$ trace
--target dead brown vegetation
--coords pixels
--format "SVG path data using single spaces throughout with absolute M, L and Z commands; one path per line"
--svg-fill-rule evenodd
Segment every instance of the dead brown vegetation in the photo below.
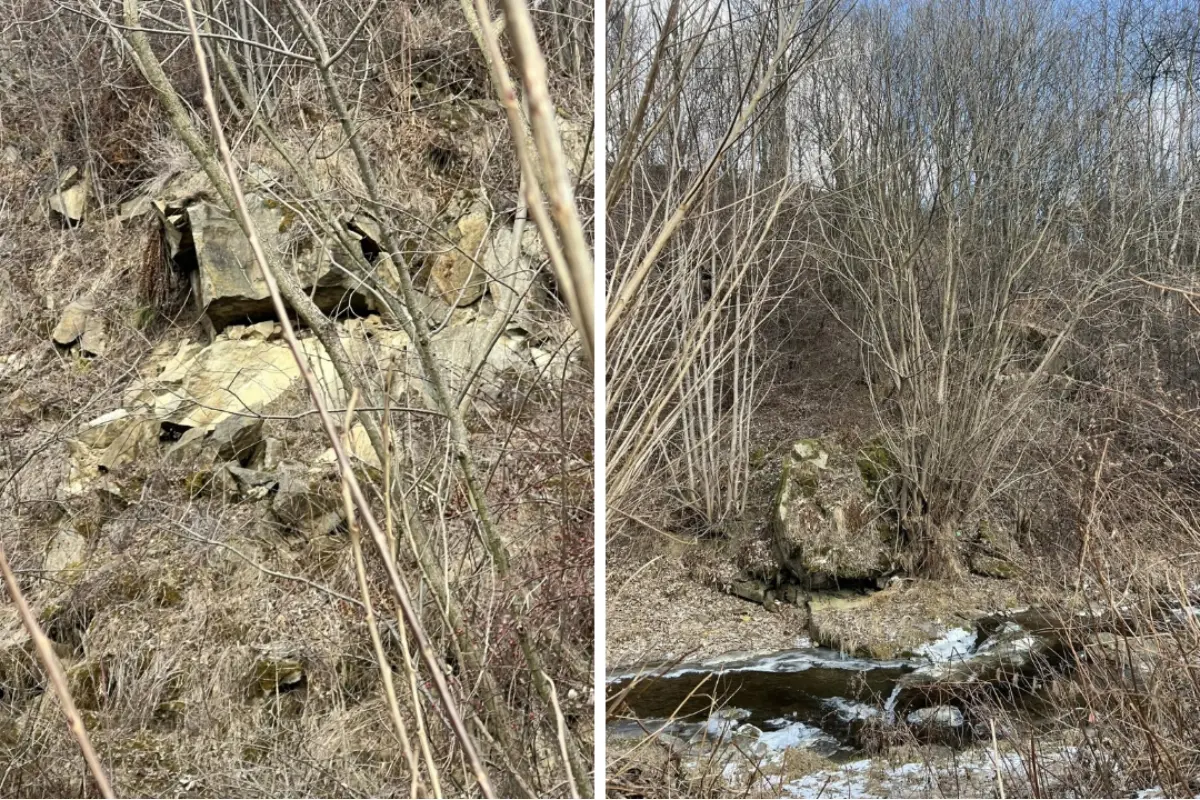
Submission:
M 0 354 L 0 396 L 7 398 L 0 489 L 6 520 L 0 538 L 66 670 L 68 685 L 117 793 L 221 796 L 473 794 L 548 795 L 590 793 L 591 709 L 591 389 L 586 373 L 561 373 L 569 353 L 549 355 L 540 380 L 484 387 L 476 404 L 440 390 L 440 415 L 411 415 L 378 399 L 389 378 L 366 364 L 346 363 L 345 381 L 362 389 L 359 413 L 391 474 L 341 472 L 346 484 L 363 481 L 354 516 L 368 529 L 371 516 L 401 541 L 394 551 L 365 552 L 361 582 L 345 533 L 298 540 L 222 485 L 151 457 L 105 476 L 121 490 L 81 499 L 61 494 L 66 443 L 81 423 L 121 404 L 123 387 L 184 340 L 207 335 L 151 220 L 124 202 L 150 196 L 208 163 L 220 120 L 239 182 L 264 169 L 280 177 L 273 194 L 295 220 L 295 238 L 322 232 L 344 212 L 369 207 L 386 225 L 383 244 L 418 281 L 425 261 L 448 246 L 429 223 L 465 192 L 489 198 L 498 224 L 521 228 L 549 194 L 562 212 L 590 183 L 532 195 L 514 150 L 529 149 L 538 180 L 562 177 L 564 166 L 542 168 L 543 149 L 510 135 L 490 81 L 487 60 L 462 6 L 440 3 L 413 9 L 366 3 L 308 17 L 302 3 L 246 3 L 199 10 L 203 57 L 220 113 L 210 119 L 182 4 L 125 4 L 131 15 L 89 4 L 15 4 L 0 47 L 0 220 Z M 13 724 L 0 738 L 8 768 L 0 782 L 9 796 L 92 793 L 37 668 L 23 662 L 19 671 L 2 670 L 0 700 Z M 557 108 L 580 120 L 570 135 L 587 134 L 590 97 L 590 27 L 583 8 L 567 4 L 525 20 L 552 60 L 548 78 Z M 498 336 L 515 315 L 553 348 L 578 348 L 563 322 L 568 305 L 565 273 L 501 308 Z M 65 304 L 86 296 L 103 314 L 111 333 L 107 357 L 92 358 L 56 351 L 47 338 Z M 306 398 L 292 394 L 265 413 L 290 458 L 306 461 L 328 443 Z M 45 210 L 44 199 L 68 165 L 92 181 L 85 222 L 67 227 Z M 43 569 L 44 551 L 64 528 L 87 540 L 83 566 L 61 574 Z M 590 265 L 580 217 L 540 226 L 545 236 L 575 235 L 566 249 L 577 280 Z M 400 324 L 427 322 L 405 286 L 385 301 Z M 521 54 L 502 53 L 525 93 L 539 90 L 522 64 L 538 44 L 527 41 Z M 408 584 L 415 615 L 400 613 L 392 558 Z M 299 295 L 287 301 L 319 338 L 329 320 L 308 314 Z M 209 173 L 209 200 L 228 199 L 229 181 Z M 380 638 L 373 645 L 364 611 L 369 603 Z M 287 678 L 292 659 L 302 664 L 302 680 Z M 425 372 L 436 385 L 439 366 L 430 360 Z

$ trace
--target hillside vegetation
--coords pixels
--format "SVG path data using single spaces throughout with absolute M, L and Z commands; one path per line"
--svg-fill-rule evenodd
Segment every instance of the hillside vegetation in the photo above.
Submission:
M 863 746 L 921 737 L 922 719 L 942 719 L 958 738 L 1015 748 L 1024 792 L 1112 797 L 1152 787 L 1174 797 L 1200 791 L 1200 757 L 1195 744 L 1200 560 L 1200 240 L 1196 223 L 1200 144 L 1200 25 L 1193 4 L 1136 0 L 1097 2 L 737 3 L 721 9 L 681 0 L 667 4 L 617 3 L 609 8 L 608 423 L 609 666 L 718 658 L 725 650 L 780 651 L 810 642 L 870 660 L 910 659 L 966 627 L 973 657 L 1004 651 L 994 680 L 951 669 L 922 689 L 927 710 Z M 643 741 L 610 758 L 611 786 L 624 793 L 776 793 L 752 767 L 738 784 L 710 752 L 659 743 L 666 755 L 650 769 Z M 1038 783 L 1037 751 L 1044 745 L 1066 777 Z M 609 698 L 612 718 L 638 716 L 625 684 Z M 736 690 L 704 696 L 737 712 Z M 940 793 L 978 792 L 977 784 L 941 784 Z M 1037 711 L 1013 706 L 1033 694 Z
M 0 791 L 5 796 L 587 796 L 592 792 L 592 467 L 590 198 L 592 193 L 591 6 L 558 0 L 531 13 L 523 3 L 307 4 L 303 1 L 66 3 L 6 2 L 0 22 L 0 543 L 12 577 L 0 613 Z

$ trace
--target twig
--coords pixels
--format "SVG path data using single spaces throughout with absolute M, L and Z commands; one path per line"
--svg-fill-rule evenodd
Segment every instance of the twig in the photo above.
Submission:
M 556 687 L 553 681 L 548 676 L 544 678 L 549 685 L 550 693 L 550 699 L 556 721 L 557 739 L 560 751 L 567 773 L 567 783 L 573 799 L 578 800 L 580 796 L 575 781 L 575 777 L 572 773 L 572 765 L 568 750 L 566 721 L 560 707 Z
M 989 720 L 990 729 L 991 731 L 992 747 L 991 754 L 995 771 L 998 795 L 1001 800 L 1005 800 L 1005 792 L 999 755 L 997 738 L 994 720 Z
M 391 666 L 384 650 L 376 622 L 364 565 L 358 525 L 353 504 L 347 482 L 343 479 L 341 483 L 343 504 L 345 508 L 357 580 L 362 600 L 369 632 L 384 688 L 390 716 L 401 743 L 401 747 L 412 776 L 412 796 L 421 796 L 423 792 L 419 781 L 420 767 L 407 732 L 407 727 L 401 714 L 393 681 Z M 357 389 L 350 398 L 343 426 L 344 446 L 350 447 L 349 434 L 353 424 L 354 407 L 358 398 Z M 442 798 L 440 782 L 435 763 L 429 761 L 431 787 L 434 798 Z

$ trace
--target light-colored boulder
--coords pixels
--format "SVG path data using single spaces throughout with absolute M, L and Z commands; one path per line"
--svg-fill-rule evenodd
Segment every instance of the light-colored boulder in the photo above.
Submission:
M 98 472 L 109 472 L 130 463 L 156 448 L 159 440 L 160 426 L 157 420 L 150 419 L 138 419 L 131 422 L 120 432 L 100 455 L 97 461 Z
M 157 421 L 144 416 L 135 415 L 126 409 L 117 409 L 81 426 L 75 436 L 67 440 L 69 456 L 69 470 L 64 489 L 67 496 L 76 496 L 84 492 L 90 483 L 104 473 L 130 462 L 157 447 L 159 428 Z
M 101 356 L 105 354 L 107 347 L 107 331 L 103 317 L 97 313 L 92 303 L 86 300 L 71 302 L 64 310 L 52 334 L 53 341 L 61 347 L 68 348 L 78 343 L 81 352 L 86 355 Z
M 592 169 L 595 140 L 591 126 L 591 120 L 586 118 L 581 120 L 559 117 L 557 123 L 567 168 L 573 177 L 577 179 L 589 173 Z
M 78 341 L 86 329 L 88 319 L 93 312 L 93 306 L 89 300 L 71 302 L 64 309 L 52 334 L 53 341 L 60 346 L 69 346 Z
M 132 420 L 132 414 L 128 409 L 120 408 L 106 413 L 95 419 L 81 425 L 75 438 L 80 443 L 94 449 L 102 449 L 107 447 L 125 428 Z
M 234 414 L 253 415 L 287 391 L 300 380 L 300 371 L 286 343 L 251 339 L 229 340 L 221 337 L 196 353 L 189 361 L 173 360 L 156 381 L 149 382 L 149 388 L 154 393 L 153 412 L 155 417 L 179 426 L 212 428 Z M 319 384 L 326 392 L 326 399 L 335 403 L 343 401 L 344 393 L 331 361 L 315 339 L 305 338 L 300 342 Z
M 80 175 L 77 168 L 71 167 L 60 176 L 57 189 L 47 197 L 49 208 L 62 219 L 69 224 L 77 224 L 83 219 L 90 190 L 90 178 L 85 175 Z
M 349 445 L 347 454 L 352 460 L 378 471 L 382 471 L 382 465 L 372 445 L 364 427 L 360 424 L 354 424 L 347 439 Z M 318 459 L 320 463 L 336 464 L 337 458 L 332 447 L 326 449 Z
M 202 461 L 208 466 L 217 461 L 216 449 L 207 438 L 208 431 L 203 428 L 192 428 L 185 431 L 177 441 L 170 445 L 164 456 L 165 462 L 175 465 L 194 465 Z
M 254 462 L 250 465 L 256 469 L 266 471 L 273 471 L 277 469 L 284 457 L 284 446 L 282 441 L 273 437 L 264 437 L 262 446 L 257 452 Z
M 435 260 L 430 273 L 430 281 L 440 299 L 449 304 L 460 306 L 471 305 L 480 299 L 488 285 L 488 277 L 480 267 L 478 260 L 483 253 L 483 247 L 489 228 L 489 217 L 485 211 L 476 210 L 460 218 L 455 225 L 454 247 L 440 254 Z
M 49 543 L 43 562 L 43 569 L 55 580 L 70 581 L 78 577 L 80 568 L 82 567 L 87 544 L 85 538 L 69 528 L 59 528 Z
M 490 321 L 486 318 L 459 325 L 453 325 L 441 331 L 433 340 L 435 357 L 442 368 L 443 377 L 448 388 L 456 394 L 460 392 L 476 363 L 486 355 L 486 359 L 475 384 L 475 390 L 498 397 L 508 388 L 503 374 L 509 370 L 527 370 L 532 365 L 528 344 L 521 336 L 504 333 L 492 347 Z M 413 381 L 430 408 L 435 407 L 431 387 L 414 351 L 408 357 L 407 363 L 412 371 L 421 377 Z
M 199 202 L 189 208 L 187 213 L 195 248 L 198 267 L 194 284 L 200 304 L 216 328 L 221 328 L 233 321 L 265 316 L 271 313 L 269 291 L 255 263 L 253 252 L 237 221 L 215 205 L 205 202 Z M 268 258 L 275 257 L 278 249 L 278 230 L 283 216 L 277 208 L 269 208 L 256 198 L 248 198 L 251 218 Z

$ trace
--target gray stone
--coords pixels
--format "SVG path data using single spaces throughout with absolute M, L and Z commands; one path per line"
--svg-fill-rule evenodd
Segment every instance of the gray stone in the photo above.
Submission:
M 195 463 L 202 460 L 210 464 L 214 463 L 217 457 L 216 450 L 207 439 L 208 430 L 201 428 L 190 428 L 184 432 L 180 438 L 167 449 L 164 458 L 167 463 L 179 465 Z
M 211 443 L 216 447 L 218 456 L 223 461 L 235 461 L 242 465 L 248 465 L 253 461 L 262 442 L 263 419 L 241 415 L 232 415 L 217 424 L 210 435 Z
M 278 468 L 283 459 L 284 451 L 284 445 L 280 440 L 272 437 L 265 437 L 262 442 L 262 446 L 257 452 L 255 460 L 249 466 L 264 471 L 272 471 Z
M 94 313 L 89 317 L 84 331 L 79 340 L 80 351 L 83 355 L 100 357 L 106 355 L 108 343 L 107 327 L 103 317 Z
M 737 581 L 730 586 L 729 593 L 735 596 L 753 603 L 762 604 L 764 603 L 766 592 L 765 586 L 759 581 Z
M 271 504 L 272 511 L 278 520 L 291 530 L 312 537 L 326 535 L 336 529 L 344 519 L 345 512 L 340 494 L 340 484 L 331 470 L 324 468 L 310 470 L 298 464 L 288 463 L 281 466 L 278 475 L 278 487 Z
M 764 609 L 770 613 L 779 613 L 779 604 L 774 591 L 769 590 L 764 594 L 763 603 Z
M 793 583 L 788 583 L 781 587 L 779 595 L 781 601 L 787 603 L 799 606 L 805 602 L 805 594 L 801 587 Z
M 198 266 L 193 287 L 200 304 L 216 331 L 232 325 L 276 319 L 275 310 L 249 244 L 237 220 L 216 205 L 201 200 L 187 208 L 185 225 L 190 226 Z M 306 239 L 298 245 L 288 241 L 297 224 L 296 213 L 271 199 L 252 194 L 246 198 L 251 220 L 268 261 L 273 265 L 292 269 L 303 289 L 323 312 L 334 314 L 347 310 L 365 313 L 372 308 L 372 301 L 359 285 L 333 264 L 351 265 L 353 259 L 339 245 Z M 389 273 L 387 265 L 375 264 L 376 277 L 390 288 L 393 282 L 394 265 Z M 164 225 L 175 224 L 170 215 L 163 215 Z
M 1007 559 L 999 556 L 983 553 L 972 554 L 969 563 L 970 571 L 981 576 L 997 579 L 1009 579 L 1015 577 L 1017 573 L 1017 569 L 1013 563 Z
M 233 476 L 237 483 L 239 491 L 242 495 L 251 499 L 261 499 L 269 495 L 270 491 L 277 486 L 279 481 L 278 476 L 272 473 L 235 466 L 231 464 L 226 466 L 227 471 Z
M 241 493 L 240 486 L 225 464 L 217 464 L 209 467 L 200 469 L 189 476 L 185 482 L 190 493 L 193 497 L 206 496 L 213 497 L 229 501 L 235 500 Z

